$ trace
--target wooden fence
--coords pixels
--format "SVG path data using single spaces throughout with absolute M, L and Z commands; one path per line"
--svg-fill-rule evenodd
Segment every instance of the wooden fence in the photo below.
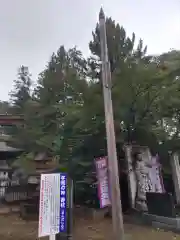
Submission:
M 1 178 L 0 181 L 0 202 L 2 203 L 6 203 L 8 204 L 20 201 L 23 201 L 28 199 L 31 198 L 31 197 L 36 190 L 36 187 L 38 187 L 34 184 L 20 184 L 19 181 L 14 182 L 6 178 L 4 179 Z

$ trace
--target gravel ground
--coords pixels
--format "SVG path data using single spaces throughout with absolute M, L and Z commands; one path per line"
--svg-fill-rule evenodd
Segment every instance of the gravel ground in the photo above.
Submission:
M 0 215 L 0 240 L 37 240 L 37 222 L 29 221 L 22 221 L 18 216 L 14 215 L 5 215 L 7 216 Z M 105 219 L 102 221 L 94 221 L 86 219 L 87 220 L 79 219 L 75 219 L 74 232 L 74 240 L 107 240 L 112 239 L 112 227 L 110 219 Z M 180 236 L 170 232 L 166 232 L 156 229 L 154 229 L 142 226 L 138 226 L 130 224 L 125 224 L 125 231 L 128 240 L 157 240 L 168 240 L 175 239 L 180 240 Z M 47 238 L 41 239 L 46 240 Z

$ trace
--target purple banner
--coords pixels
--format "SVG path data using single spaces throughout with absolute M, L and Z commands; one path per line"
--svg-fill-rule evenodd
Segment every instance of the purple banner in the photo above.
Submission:
M 109 186 L 108 166 L 108 161 L 107 157 L 100 157 L 102 158 L 95 159 L 96 169 L 97 178 L 98 182 L 98 195 L 100 203 L 100 207 L 103 208 L 108 206 L 111 205 L 110 197 Z

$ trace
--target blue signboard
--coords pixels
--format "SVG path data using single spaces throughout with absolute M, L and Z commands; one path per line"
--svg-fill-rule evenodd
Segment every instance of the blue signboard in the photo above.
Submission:
M 67 204 L 67 174 L 65 173 L 61 173 L 60 176 L 60 219 L 59 232 L 66 232 L 67 216 L 67 210 L 66 212 Z

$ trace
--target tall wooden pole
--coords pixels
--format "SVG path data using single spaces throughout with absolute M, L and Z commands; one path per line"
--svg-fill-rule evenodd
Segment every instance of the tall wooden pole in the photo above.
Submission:
M 110 64 L 108 58 L 107 40 L 106 31 L 106 25 L 105 16 L 102 8 L 101 8 L 99 16 L 100 43 L 101 47 L 102 76 L 103 90 L 104 100 L 105 116 L 106 124 L 107 143 L 108 153 L 108 162 L 110 181 L 111 202 L 112 204 L 112 220 L 113 224 L 114 240 L 124 240 L 124 232 L 121 201 L 119 182 L 118 162 L 117 159 L 116 144 L 114 126 L 113 109 L 112 105 L 111 92 L 111 77 Z

